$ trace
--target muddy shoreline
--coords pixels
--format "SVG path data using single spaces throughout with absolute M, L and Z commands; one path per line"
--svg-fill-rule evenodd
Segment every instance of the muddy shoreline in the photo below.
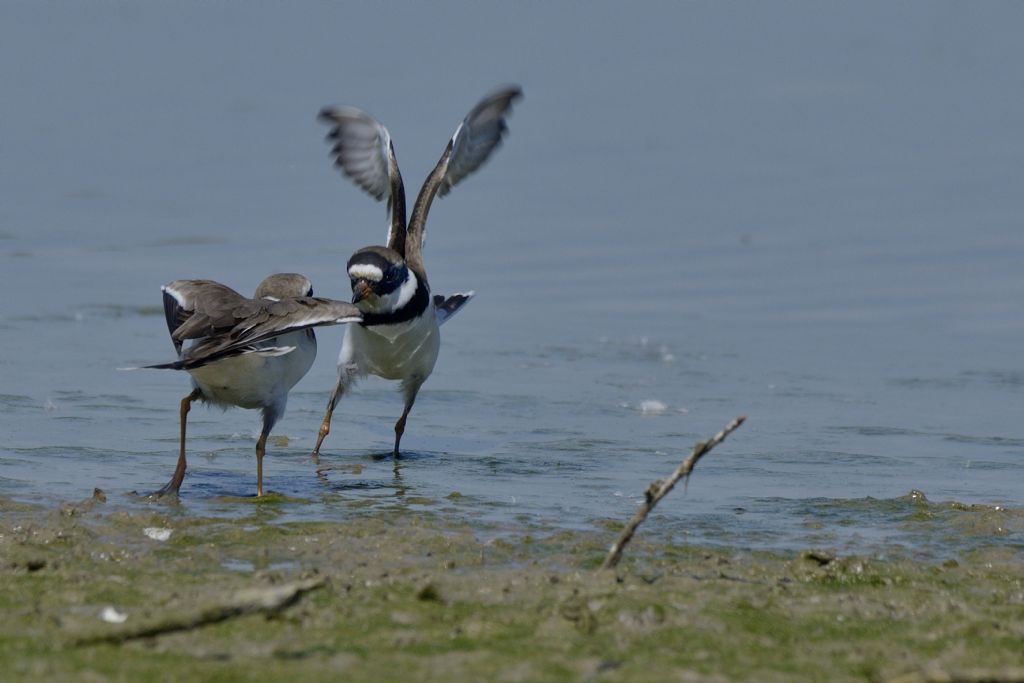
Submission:
M 125 510 L 95 499 L 54 509 L 0 499 L 0 670 L 3 680 L 161 681 L 166 680 L 327 680 L 646 681 L 939 680 L 937 671 L 961 675 L 949 680 L 1024 680 L 1024 548 L 1003 543 L 932 563 L 908 556 L 836 556 L 820 549 L 788 554 L 675 545 L 641 531 L 615 572 L 598 569 L 615 531 L 537 533 L 536 529 L 493 535 L 433 512 L 398 510 L 354 517 L 349 523 L 267 523 L 260 520 L 273 505 L 254 504 L 250 517 L 230 520 L 191 517 L 172 504 Z

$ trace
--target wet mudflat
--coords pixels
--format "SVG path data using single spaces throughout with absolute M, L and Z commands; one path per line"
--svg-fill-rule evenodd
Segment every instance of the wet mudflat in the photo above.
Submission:
M 1024 230 L 1024 90 L 1020 86 L 1022 4 L 921 3 L 666 3 L 660 6 L 477 3 L 446 13 L 430 2 L 387 13 L 387 50 L 382 50 L 378 4 L 5 3 L 0 11 L 0 66 L 5 97 L 0 226 L 0 445 L 0 680 L 751 680 L 885 680 L 934 670 L 1007 681 L 1021 664 L 1024 403 Z M 212 278 L 248 293 L 270 272 L 304 272 L 321 296 L 348 297 L 345 263 L 354 250 L 385 238 L 384 210 L 333 172 L 315 115 L 325 104 L 354 104 L 383 119 L 395 137 L 408 185 L 419 185 L 469 106 L 499 82 L 520 82 L 526 95 L 498 157 L 432 209 L 427 258 L 435 292 L 477 291 L 475 301 L 444 329 L 442 355 L 411 416 L 401 472 L 387 458 L 401 404 L 392 384 L 368 381 L 341 403 L 319 467 L 309 457 L 334 377 L 341 330 L 322 330 L 318 361 L 293 392 L 265 463 L 271 498 L 254 504 L 254 412 L 196 409 L 189 419 L 189 469 L 180 506 L 146 504 L 129 496 L 167 482 L 177 454 L 179 400 L 190 391 L 184 376 L 115 370 L 171 360 L 158 286 L 178 278 Z M 595 569 L 649 484 L 679 463 L 679 452 L 741 413 L 750 422 L 644 525 L 615 576 Z M 97 486 L 108 502 L 78 503 Z
M 4 680 L 346 680 L 645 681 L 936 680 L 939 671 L 965 676 L 957 680 L 1019 680 L 1024 667 L 1024 547 L 982 544 L 942 560 L 922 560 L 910 551 L 841 556 L 821 550 L 770 553 L 677 544 L 642 528 L 616 572 L 597 569 L 619 525 L 612 520 L 589 531 L 549 531 L 524 525 L 513 531 L 458 522 L 441 513 L 401 510 L 354 516 L 347 522 L 275 522 L 283 502 L 273 495 L 234 520 L 184 515 L 177 506 L 156 505 L 128 510 L 97 499 L 53 508 L 0 500 L 0 667 Z M 940 525 L 962 535 L 1020 531 L 1024 516 L 1019 510 L 933 504 L 920 497 L 907 524 Z

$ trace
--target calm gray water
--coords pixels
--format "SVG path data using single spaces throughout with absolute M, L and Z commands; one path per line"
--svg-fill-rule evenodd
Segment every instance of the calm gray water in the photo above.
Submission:
M 154 489 L 168 479 L 176 458 L 178 401 L 189 390 L 185 375 L 114 368 L 171 359 L 158 286 L 175 278 L 210 277 L 249 293 L 271 271 L 304 271 L 322 295 L 348 297 L 344 263 L 355 248 L 384 240 L 384 210 L 332 171 L 315 113 L 325 104 L 350 103 L 368 110 L 389 126 L 411 195 L 470 106 L 497 83 L 520 82 L 527 96 L 513 114 L 508 142 L 486 167 L 433 207 L 426 261 L 435 291 L 476 290 L 479 297 L 444 329 L 442 355 L 410 418 L 400 472 L 385 457 L 401 402 L 392 384 L 370 379 L 341 403 L 318 471 L 308 456 L 333 377 L 341 329 L 322 330 L 318 362 L 293 393 L 266 462 L 267 485 L 297 500 L 277 506 L 278 519 L 338 519 L 389 506 L 421 506 L 508 527 L 588 528 L 597 519 L 629 517 L 648 482 L 669 473 L 693 443 L 743 413 L 750 421 L 700 466 L 692 482 L 658 507 L 656 525 L 683 540 L 785 549 L 814 545 L 859 550 L 898 543 L 930 550 L 989 542 L 1024 543 L 1019 522 L 990 537 L 958 539 L 907 528 L 911 488 L 941 501 L 1024 507 L 1024 364 L 1019 353 L 1024 332 L 1024 70 L 1024 4 L 931 2 L 820 7 L 818 3 L 681 3 L 632 11 L 613 3 L 570 6 L 448 4 L 388 11 L 365 4 L 62 4 L 7 2 L 0 5 L 0 341 L 0 494 L 26 500 L 80 500 L 100 486 L 115 505 L 140 506 L 127 493 Z M 257 412 L 193 410 L 184 514 L 249 514 L 252 507 L 229 498 L 254 492 Z

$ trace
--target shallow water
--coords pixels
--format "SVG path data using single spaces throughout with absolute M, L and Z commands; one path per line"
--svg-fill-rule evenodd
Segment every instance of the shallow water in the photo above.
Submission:
M 294 391 L 265 463 L 266 485 L 284 496 L 271 517 L 339 520 L 390 506 L 423 506 L 505 527 L 579 528 L 631 515 L 650 480 L 666 476 L 694 443 L 743 413 L 749 422 L 701 463 L 685 494 L 678 490 L 658 508 L 652 524 L 682 541 L 782 549 L 822 546 L 854 551 L 905 545 L 936 556 L 984 543 L 1024 543 L 1020 525 L 918 525 L 912 488 L 937 501 L 1024 508 L 1024 371 L 1019 352 L 1024 326 L 1023 230 L 1024 110 L 1019 6 L 940 3 L 819 8 L 814 4 L 723 6 L 710 2 L 635 14 L 596 4 L 581 22 L 570 9 L 459 7 L 456 20 L 420 8 L 392 18 L 390 49 L 383 52 L 371 8 L 208 7 L 6 5 L 0 23 L 0 69 L 6 97 L 0 214 L 1 423 L 0 494 L 28 500 L 78 500 L 100 487 L 115 505 L 142 506 L 128 492 L 152 490 L 169 478 L 176 457 L 178 400 L 188 391 L 185 376 L 114 368 L 170 359 L 158 287 L 177 277 L 212 277 L 247 292 L 268 272 L 298 270 L 310 276 L 320 295 L 346 297 L 343 263 L 355 248 L 384 238 L 384 211 L 331 170 L 314 115 L 320 106 L 340 101 L 364 107 L 389 125 L 411 195 L 474 99 L 498 82 L 519 81 L 527 94 L 512 116 L 509 141 L 486 167 L 433 207 L 426 257 L 432 285 L 439 292 L 475 289 L 479 297 L 443 329 L 442 355 L 411 416 L 398 473 L 386 453 L 401 405 L 392 385 L 371 379 L 340 405 L 319 466 L 308 458 L 333 376 L 341 330 L 322 330 L 317 364 Z M 192 412 L 183 514 L 237 515 L 254 487 L 255 411 Z

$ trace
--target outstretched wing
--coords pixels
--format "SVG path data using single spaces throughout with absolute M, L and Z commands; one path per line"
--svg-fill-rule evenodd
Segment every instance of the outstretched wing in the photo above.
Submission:
M 433 299 L 438 323 L 440 326 L 454 315 L 471 299 L 475 296 L 475 292 L 471 291 L 466 293 L 457 293 L 447 297 L 443 295 L 434 295 Z
M 335 160 L 335 165 L 361 188 L 378 201 L 383 200 L 390 190 L 389 161 L 391 142 L 390 134 L 384 126 L 364 112 L 353 107 L 342 106 L 322 109 L 318 120 L 333 126 L 327 136 L 327 141 L 335 143 L 331 153 Z
M 477 170 L 500 145 L 507 128 L 505 117 L 510 111 L 512 103 L 523 96 L 519 86 L 509 86 L 495 91 L 486 97 L 476 105 L 457 128 L 451 140 L 451 149 L 446 171 L 440 183 L 439 195 L 444 196 L 458 183 L 464 178 Z
M 362 321 L 362 316 L 355 306 L 347 302 L 317 297 L 295 297 L 276 301 L 268 299 L 254 300 L 248 298 L 239 310 L 245 310 L 247 314 L 237 318 L 234 326 L 217 334 L 200 338 L 182 354 L 178 361 L 145 367 L 171 369 L 194 369 L 221 359 L 246 353 L 260 353 L 272 355 L 281 355 L 292 350 L 288 347 L 268 347 L 261 342 L 294 332 L 321 326 Z
M 287 333 L 317 326 L 361 321 L 361 314 L 356 307 L 347 302 L 315 297 L 288 297 L 277 300 L 269 298 L 248 299 L 229 287 L 210 280 L 176 280 L 162 287 L 166 320 L 179 359 L 174 362 L 146 367 L 184 369 L 201 366 L 218 359 L 242 353 L 259 351 L 259 342 Z M 194 344 L 182 353 L 184 341 L 195 340 Z
M 478 103 L 459 125 L 438 162 L 421 189 L 414 206 L 407 231 L 405 260 L 416 270 L 422 271 L 422 250 L 425 234 L 425 225 L 430 206 L 436 194 L 445 195 L 460 181 L 478 169 L 500 145 L 507 128 L 505 118 L 514 102 L 523 96 L 519 86 L 506 86 L 491 93 Z
M 387 245 L 400 253 L 404 252 L 406 224 L 404 188 L 390 135 L 386 127 L 361 110 L 353 107 L 342 106 L 325 108 L 319 114 L 319 120 L 332 127 L 326 139 L 333 144 L 331 152 L 337 167 L 357 185 L 378 201 L 388 198 L 388 234 Z
M 260 305 L 260 310 L 239 323 L 227 336 L 230 346 L 253 344 L 270 338 L 313 327 L 362 321 L 362 315 L 357 307 L 348 302 L 318 297 L 294 297 L 275 301 L 267 299 L 253 301 Z

